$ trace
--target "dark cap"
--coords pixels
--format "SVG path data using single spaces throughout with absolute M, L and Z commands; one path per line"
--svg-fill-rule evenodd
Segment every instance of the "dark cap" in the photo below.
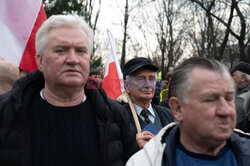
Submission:
M 234 66 L 230 72 L 231 72 L 232 75 L 236 70 L 237 70 L 243 73 L 250 75 L 250 64 L 244 62 L 240 62 Z
M 150 59 L 142 57 L 137 57 L 139 58 L 134 58 L 130 60 L 124 65 L 123 70 L 123 77 L 125 81 L 126 76 L 131 74 L 136 71 L 139 71 L 137 70 L 144 68 L 142 69 L 147 69 L 151 70 L 155 72 L 158 70 L 158 67 L 153 64 L 152 63 Z

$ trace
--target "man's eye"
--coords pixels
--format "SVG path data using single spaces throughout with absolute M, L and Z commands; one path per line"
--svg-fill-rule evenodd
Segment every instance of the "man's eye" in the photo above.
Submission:
M 212 102 L 216 100 L 216 98 L 208 98 L 203 100 L 206 102 Z
M 144 81 L 144 79 L 137 79 L 140 81 Z
M 154 78 L 148 80 L 151 82 L 155 82 L 157 80 Z
M 80 53 L 84 53 L 86 52 L 82 50 L 80 50 L 76 52 Z
M 208 99 L 204 101 L 208 102 L 213 102 L 215 100 L 213 99 Z
M 143 78 L 137 78 L 138 81 L 143 81 Z
M 88 53 L 88 49 L 84 48 L 76 48 L 75 51 L 76 53 L 81 54 L 87 54 Z
M 54 51 L 57 53 L 61 53 L 65 52 L 65 49 L 58 49 Z
M 76 52 L 79 53 L 85 53 L 86 51 L 82 49 L 76 49 Z
M 234 100 L 234 96 L 227 96 L 225 99 L 228 101 L 233 101 Z

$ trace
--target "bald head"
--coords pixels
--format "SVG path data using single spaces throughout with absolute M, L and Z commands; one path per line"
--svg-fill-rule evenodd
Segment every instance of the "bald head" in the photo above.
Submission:
M 14 63 L 10 61 L 5 60 L 1 60 L 0 63 L 0 94 L 2 94 L 12 89 L 12 86 L 15 81 L 19 78 L 19 71 L 18 66 Z

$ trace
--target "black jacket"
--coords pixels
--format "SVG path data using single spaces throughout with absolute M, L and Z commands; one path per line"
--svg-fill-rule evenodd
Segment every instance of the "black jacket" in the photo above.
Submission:
M 36 70 L 15 82 L 12 91 L 5 93 L 7 94 L 0 95 L 0 166 L 31 166 L 32 163 L 30 128 L 30 111 L 31 101 L 34 95 L 44 87 L 44 79 L 43 75 L 40 71 Z M 121 105 L 115 101 L 107 97 L 103 89 L 97 88 L 89 80 L 85 88 L 85 93 L 88 99 L 90 99 L 94 112 L 96 123 L 97 125 L 98 137 L 103 165 L 124 165 L 130 156 L 136 152 L 139 148 L 136 141 L 135 136 L 132 132 L 133 128 L 129 120 L 129 116 Z
M 245 132 L 246 133 L 250 133 L 250 122 L 248 118 L 249 117 L 246 117 L 238 123 L 236 127 L 236 128 L 241 130 Z

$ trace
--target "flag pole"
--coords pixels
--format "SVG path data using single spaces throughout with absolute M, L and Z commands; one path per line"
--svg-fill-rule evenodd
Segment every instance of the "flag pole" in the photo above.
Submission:
M 128 103 L 130 107 L 133 117 L 136 127 L 137 131 L 137 133 L 140 133 L 141 132 L 141 128 L 138 117 L 135 110 L 134 106 L 130 97 L 128 93 L 126 91 L 125 94 L 128 100 Z

